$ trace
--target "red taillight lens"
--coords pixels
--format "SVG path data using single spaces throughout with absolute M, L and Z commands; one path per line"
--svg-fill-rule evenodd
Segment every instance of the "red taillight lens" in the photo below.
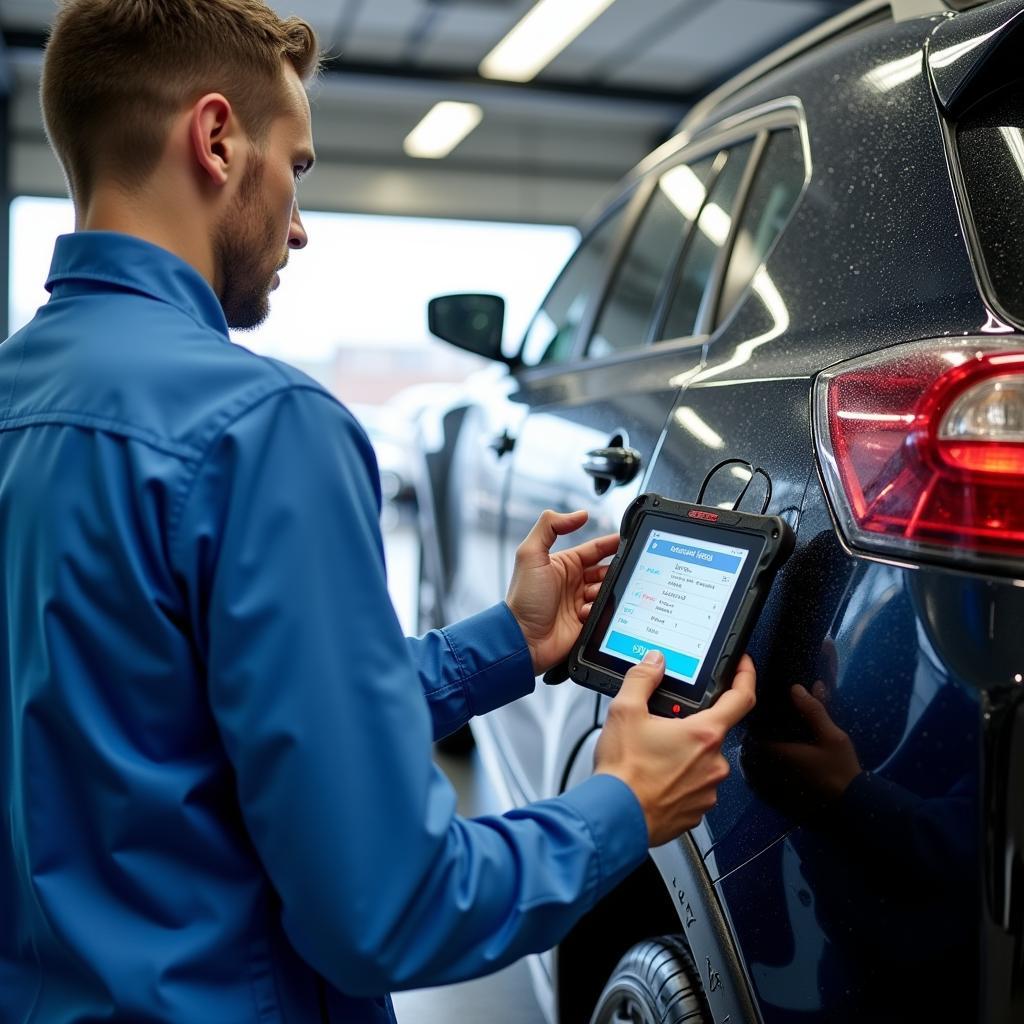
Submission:
M 999 567 L 1019 575 L 1024 555 L 1024 351 L 1024 340 L 985 338 L 905 344 L 825 371 L 816 383 L 815 434 L 826 485 L 848 542 L 867 549 L 953 563 L 999 560 Z

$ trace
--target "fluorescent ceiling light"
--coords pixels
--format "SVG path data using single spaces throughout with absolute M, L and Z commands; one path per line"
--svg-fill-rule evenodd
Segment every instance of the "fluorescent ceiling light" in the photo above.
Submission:
M 732 222 L 728 214 L 717 204 L 709 201 L 705 206 L 700 215 L 698 229 L 717 246 L 721 247 L 727 241 Z
M 690 167 L 684 164 L 670 169 L 659 180 L 659 187 L 688 221 L 696 220 L 706 196 L 706 191 L 701 181 Z
M 711 202 L 703 206 L 707 191 L 697 176 L 687 165 L 679 165 L 665 173 L 659 181 L 659 187 L 687 220 L 691 221 L 697 218 L 699 213 L 698 229 L 718 246 L 725 245 L 731 225 L 731 218 L 718 204 Z
M 532 79 L 611 5 L 614 0 L 540 0 L 484 59 L 479 66 L 479 72 L 483 77 L 511 81 L 525 82 Z
M 483 113 L 477 104 L 448 101 L 444 101 L 436 104 L 404 140 L 403 147 L 406 153 L 413 157 L 438 159 L 446 156 L 482 121 Z

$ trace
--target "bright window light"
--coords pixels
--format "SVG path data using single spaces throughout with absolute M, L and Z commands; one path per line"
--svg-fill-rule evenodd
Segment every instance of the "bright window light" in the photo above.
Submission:
M 10 208 L 10 249 L 8 291 L 9 297 L 9 329 L 11 333 L 21 328 L 49 298 L 44 286 L 48 275 L 56 239 L 59 235 L 74 232 L 75 220 L 72 203 L 68 199 L 33 197 L 18 197 L 12 201 Z
M 480 74 L 487 78 L 523 82 L 531 80 L 608 8 L 614 0 L 540 0 L 496 47 L 485 57 L 479 67 Z
M 549 286 L 578 243 L 579 232 L 573 227 L 312 212 L 302 214 L 310 240 L 305 250 L 293 253 L 278 288 L 272 293 L 270 318 L 256 330 L 238 333 L 236 340 L 250 349 L 288 361 L 314 373 L 345 358 L 378 359 L 390 351 L 401 362 L 420 361 L 439 373 L 448 355 L 459 351 L 431 337 L 426 328 L 426 303 L 432 296 L 453 292 L 496 292 L 507 300 L 505 339 L 517 344 Z M 56 236 L 74 229 L 73 209 L 69 200 L 20 196 L 11 203 L 10 331 L 23 326 L 48 299 L 44 286 Z
M 436 104 L 404 140 L 403 147 L 407 155 L 418 158 L 440 159 L 445 157 L 478 126 L 484 116 L 481 109 L 477 104 L 448 101 L 444 101 Z

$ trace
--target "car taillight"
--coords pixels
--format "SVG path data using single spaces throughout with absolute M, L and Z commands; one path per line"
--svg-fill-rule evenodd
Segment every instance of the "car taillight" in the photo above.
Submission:
M 928 341 L 898 346 L 823 371 L 815 385 L 814 433 L 826 487 L 845 539 L 853 548 L 954 565 L 969 565 L 1020 576 L 1024 565 L 1024 338 L 990 338 Z

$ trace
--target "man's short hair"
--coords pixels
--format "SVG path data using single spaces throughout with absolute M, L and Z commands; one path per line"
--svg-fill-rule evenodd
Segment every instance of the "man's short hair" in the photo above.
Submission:
M 319 70 L 317 35 L 307 23 L 297 18 L 281 19 L 263 0 L 64 0 L 51 32 L 43 65 L 41 99 L 47 136 L 64 169 L 75 204 L 85 204 L 101 174 L 129 189 L 142 185 L 157 165 L 166 144 L 171 117 L 208 92 L 220 92 L 229 100 L 245 131 L 258 142 L 264 137 L 272 121 L 284 108 L 283 60 L 288 60 L 305 83 Z

